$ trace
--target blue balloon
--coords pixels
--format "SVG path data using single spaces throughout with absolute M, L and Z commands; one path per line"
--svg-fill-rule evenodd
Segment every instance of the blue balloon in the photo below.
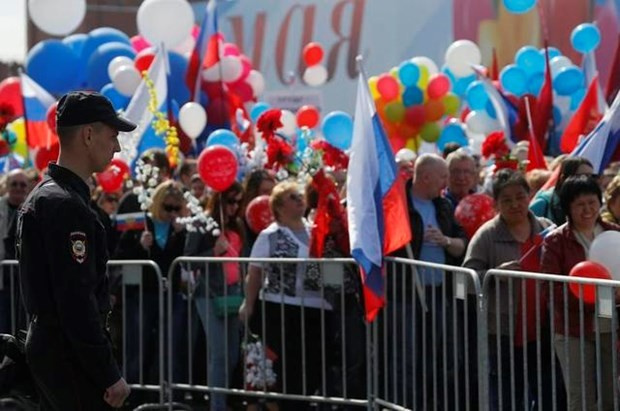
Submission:
M 231 131 L 226 129 L 218 129 L 211 133 L 207 139 L 206 146 L 208 147 L 214 145 L 222 145 L 234 150 L 232 151 L 236 153 L 236 148 L 239 144 L 239 140 L 237 136 Z
M 476 81 L 476 74 L 469 75 L 471 76 L 457 78 L 456 81 L 452 82 L 453 86 L 453 91 L 457 96 L 461 97 L 465 96 L 468 88 L 472 83 Z
M 543 72 L 539 72 L 531 74 L 528 77 L 527 83 L 528 87 L 528 91 L 529 93 L 534 95 L 538 95 L 541 89 L 544 82 L 545 77 Z
M 424 97 L 423 93 L 421 89 L 415 86 L 409 86 L 404 91 L 402 96 L 403 106 L 408 107 L 414 105 L 420 104 L 424 101 Z
M 462 125 L 455 123 L 451 123 L 446 126 L 441 132 L 440 136 L 436 143 L 439 150 L 442 151 L 447 143 L 456 143 L 463 147 L 468 145 L 469 141 L 466 135 Z
M 69 46 L 78 56 L 81 56 L 85 44 L 88 38 L 88 35 L 83 33 L 77 33 L 68 36 L 61 40 L 65 44 Z
M 587 91 L 586 88 L 580 88 L 575 92 L 571 95 L 570 110 L 572 111 L 577 109 L 583 100 Z
M 513 94 L 517 96 L 520 96 L 526 92 L 527 88 L 527 75 L 524 70 L 519 67 L 515 65 L 508 65 L 501 70 L 500 77 L 500 82 L 504 90 Z
M 562 113 L 559 107 L 554 105 L 552 111 L 553 119 L 556 126 L 556 127 L 560 125 L 562 121 Z
M 584 54 L 594 51 L 600 44 L 601 38 L 601 33 L 597 26 L 591 23 L 583 23 L 574 28 L 571 34 L 571 43 L 574 49 Z
M 585 87 L 585 79 L 582 71 L 576 67 L 572 66 L 573 67 L 565 67 L 560 70 L 553 81 L 553 88 L 559 95 L 568 96 L 572 94 L 581 88 Z
M 52 94 L 61 95 L 72 89 L 76 88 L 76 80 L 79 76 L 80 71 L 79 58 L 70 47 L 59 40 L 52 39 L 39 42 L 30 50 L 26 58 L 26 72 L 31 77 L 45 89 Z
M 545 60 L 544 56 L 539 53 L 539 50 L 532 46 L 524 46 L 516 53 L 515 57 L 515 61 L 518 67 L 522 69 L 529 75 L 533 73 L 540 72 L 544 72 L 545 68 Z
M 485 106 L 485 109 L 487 113 L 491 118 L 495 119 L 497 118 L 497 114 L 494 106 L 492 101 L 489 99 L 488 99 Z
M 113 84 L 109 83 L 103 87 L 100 91 L 100 93 L 109 99 L 114 107 L 116 111 L 123 109 L 125 109 L 128 104 L 130 100 L 129 98 L 121 94 L 115 89 Z
M 401 63 L 398 69 L 398 73 L 401 83 L 406 87 L 416 85 L 419 78 L 420 71 L 418 66 L 410 61 L 406 61 Z
M 522 14 L 527 12 L 533 8 L 536 4 L 536 0 L 503 0 L 504 5 L 507 10 L 512 13 L 517 14 Z
M 550 47 L 552 46 L 548 47 L 549 59 L 550 60 L 554 58 L 554 57 L 561 56 L 562 54 L 560 50 L 554 47 Z M 543 48 L 542 47 L 539 51 L 542 56 L 544 57 L 545 55 L 545 49 Z
M 89 89 L 97 90 L 101 89 L 106 84 L 111 82 L 108 72 L 108 66 L 112 59 L 118 56 L 125 56 L 133 59 L 136 53 L 131 46 L 118 42 L 111 42 L 99 46 L 91 55 L 88 61 L 87 68 L 87 81 Z
M 466 100 L 468 105 L 471 110 L 480 110 L 485 108 L 488 100 L 488 96 L 483 84 L 481 81 L 473 81 L 469 86 L 466 91 Z
M 341 111 L 332 111 L 323 118 L 321 128 L 327 142 L 333 146 L 342 150 L 347 150 L 351 145 L 353 130 L 353 121 L 350 115 Z
M 131 43 L 129 37 L 121 31 L 117 29 L 109 27 L 102 27 L 93 30 L 89 33 L 82 50 L 82 60 L 86 63 L 89 61 L 90 57 L 98 48 L 100 46 L 104 44 L 113 42 L 122 43 L 131 46 Z
M 257 102 L 252 108 L 250 112 L 250 116 L 252 123 L 256 123 L 261 114 L 270 109 L 270 105 L 268 103 L 262 102 Z
M 170 68 L 170 74 L 168 77 L 168 92 L 171 98 L 182 104 L 188 101 L 190 97 L 190 92 L 185 81 L 185 75 L 187 71 L 188 61 L 184 56 L 175 52 L 170 52 L 168 53 Z

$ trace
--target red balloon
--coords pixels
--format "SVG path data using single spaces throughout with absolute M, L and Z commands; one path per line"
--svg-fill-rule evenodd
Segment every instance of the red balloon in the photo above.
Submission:
M 423 105 L 417 105 L 415 106 L 411 106 L 406 108 L 405 115 L 405 122 L 409 125 L 413 127 L 417 127 L 421 126 L 425 123 L 426 119 L 426 111 Z
M 297 110 L 296 117 L 298 127 L 305 126 L 309 128 L 313 128 L 318 125 L 319 119 L 319 113 L 316 107 L 309 105 L 304 105 Z
M 55 134 L 57 133 L 56 126 L 56 120 L 57 102 L 53 104 L 52 104 L 47 111 L 46 118 L 47 123 L 49 127 L 53 132 Z
M 570 276 L 586 278 L 611 280 L 612 278 L 608 270 L 601 264 L 591 261 L 582 261 L 572 268 L 569 274 Z M 582 295 L 584 303 L 593 304 L 596 302 L 596 285 L 579 284 L 570 282 L 569 285 L 569 289 L 576 298 L 580 298 L 580 287 L 582 290 Z
M 377 89 L 382 98 L 386 101 L 390 101 L 396 99 L 400 93 L 400 89 L 397 80 L 388 73 L 384 73 L 379 76 L 377 83 Z
M 251 101 L 254 97 L 254 92 L 250 84 L 242 80 L 237 82 L 229 84 L 229 90 L 235 94 L 240 98 L 243 103 Z
M 0 82 L 0 104 L 8 104 L 13 110 L 15 117 L 23 116 L 23 107 L 21 91 L 20 80 L 18 77 L 9 77 Z
M 123 182 L 130 174 L 129 166 L 123 161 L 119 159 L 112 159 L 109 165 L 100 173 L 96 173 L 96 178 L 103 191 L 107 193 L 115 192 L 121 189 Z
M 35 155 L 35 167 L 39 170 L 43 170 L 47 167 L 50 162 L 56 162 L 58 158 L 60 150 L 59 142 L 55 142 L 57 143 L 52 144 L 49 149 L 46 147 L 42 147 L 38 149 Z
M 303 50 L 303 57 L 304 61 L 308 67 L 316 65 L 321 63 L 322 59 L 323 59 L 324 53 L 323 49 L 320 43 L 316 42 L 311 42 L 306 45 Z
M 492 198 L 483 194 L 470 194 L 461 200 L 455 210 L 455 219 L 463 228 L 468 238 L 471 238 L 481 225 L 495 216 L 494 202 Z
M 153 48 L 149 47 L 144 49 L 137 54 L 134 59 L 134 65 L 136 69 L 140 72 L 148 70 L 155 57 L 155 52 Z
M 227 147 L 220 145 L 213 145 L 202 151 L 198 159 L 198 171 L 203 181 L 210 187 L 216 191 L 221 192 L 229 188 L 235 180 L 237 175 L 238 163 L 235 154 Z
M 269 195 L 263 195 L 253 199 L 248 205 L 246 209 L 245 216 L 248 225 L 253 232 L 257 234 L 271 224 L 274 220 L 269 204 Z
M 442 97 L 450 90 L 451 84 L 449 79 L 444 73 L 439 73 L 432 76 L 429 80 L 427 91 L 429 98 L 434 99 L 438 99 Z

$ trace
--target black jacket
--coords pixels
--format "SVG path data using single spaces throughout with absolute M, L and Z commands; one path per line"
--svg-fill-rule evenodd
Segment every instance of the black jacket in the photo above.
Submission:
M 114 254 L 114 259 L 123 260 L 137 259 L 144 260 L 152 260 L 159 266 L 163 278 L 167 278 L 170 267 L 174 259 L 183 255 L 186 231 L 184 230 L 176 232 L 171 227 L 169 231 L 165 247 L 162 249 L 154 238 L 152 246 L 149 251 L 145 250 L 140 244 L 140 240 L 143 230 L 129 230 L 123 233 L 118 242 L 116 250 Z M 158 287 L 154 270 L 147 266 L 143 271 L 143 282 L 145 289 L 152 291 L 156 291 Z M 146 219 L 147 228 L 150 232 L 155 233 L 152 219 L 148 215 Z M 178 288 L 180 284 L 180 276 L 177 269 L 173 279 L 173 287 Z
M 76 358 L 80 368 L 75 370 L 77 379 L 82 375 L 91 380 L 99 389 L 104 390 L 120 379 L 120 375 L 102 320 L 110 310 L 110 306 L 106 263 L 108 258 L 105 230 L 97 215 L 89 206 L 90 190 L 86 183 L 72 171 L 54 164 L 49 164 L 49 174 L 32 191 L 19 211 L 18 218 L 16 248 L 19 261 L 22 293 L 25 307 L 28 313 L 36 316 L 41 323 L 55 324 L 52 332 L 66 340 L 66 353 L 48 353 L 60 360 L 68 356 Z

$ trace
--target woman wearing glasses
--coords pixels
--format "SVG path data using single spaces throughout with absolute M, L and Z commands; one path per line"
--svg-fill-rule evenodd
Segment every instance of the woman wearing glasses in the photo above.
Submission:
M 214 387 L 229 388 L 233 369 L 237 364 L 239 356 L 239 348 L 240 324 L 236 315 L 241 301 L 240 266 L 239 262 L 226 262 L 222 263 L 200 264 L 195 268 L 199 273 L 194 295 L 196 307 L 207 338 L 208 362 L 208 385 Z M 210 199 L 205 211 L 217 221 L 220 232 L 216 237 L 212 232 L 193 232 L 188 234 L 185 247 L 185 255 L 192 256 L 224 257 L 235 258 L 240 256 L 245 237 L 240 211 L 243 194 L 242 186 L 236 182 L 224 192 L 217 192 Z M 227 407 L 225 394 L 217 393 L 211 394 L 210 409 L 214 411 L 225 411 Z
M 322 355 L 321 351 L 324 344 L 321 323 L 321 310 L 332 310 L 323 297 L 323 284 L 321 272 L 315 264 L 301 263 L 266 263 L 252 262 L 249 267 L 246 282 L 245 299 L 239 311 L 240 320 L 246 324 L 252 317 L 252 330 L 259 333 L 266 344 L 278 357 L 273 366 L 278 380 L 273 384 L 267 384 L 267 389 L 290 394 L 312 393 L 322 389 L 321 379 Z M 303 217 L 306 210 L 306 203 L 295 182 L 281 182 L 273 188 L 269 203 L 275 222 L 261 232 L 252 248 L 251 258 L 307 258 L 309 254 L 310 230 Z M 280 409 L 302 410 L 309 404 L 289 401 L 281 404 Z M 261 381 L 255 381 L 255 390 L 265 388 Z M 329 312 L 324 312 L 326 322 Z
M 185 213 L 185 202 L 182 189 L 179 183 L 169 180 L 158 185 L 153 193 L 152 202 L 147 213 L 144 228 L 124 232 L 121 236 L 115 254 L 115 259 L 124 260 L 130 259 L 153 260 L 159 267 L 163 277 L 167 277 L 172 261 L 183 254 L 185 241 L 185 231 L 183 226 L 177 223 L 176 219 Z M 140 374 L 139 366 L 140 362 L 139 325 L 143 323 L 143 351 L 144 377 L 152 380 L 157 374 L 157 355 L 158 327 L 163 327 L 158 318 L 158 284 L 155 273 L 150 267 L 143 267 L 140 281 L 143 289 L 143 301 L 142 318 L 140 318 L 140 287 L 133 285 L 127 285 L 124 318 L 126 326 L 125 355 L 127 363 L 127 381 L 131 383 L 139 382 Z M 173 324 L 175 328 L 173 346 L 173 352 L 187 354 L 187 344 L 183 344 L 183 339 L 187 338 L 186 327 L 185 303 L 181 291 L 181 277 L 177 274 L 170 279 L 176 292 L 173 301 Z M 175 383 L 187 376 L 184 370 L 188 361 L 180 356 L 174 360 Z M 135 279 L 127 279 L 133 283 L 140 283 Z

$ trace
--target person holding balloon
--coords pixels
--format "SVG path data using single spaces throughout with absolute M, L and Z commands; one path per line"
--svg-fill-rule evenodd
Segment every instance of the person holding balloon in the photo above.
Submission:
M 198 314 L 207 337 L 208 353 L 208 381 L 211 386 L 225 388 L 230 387 L 230 378 L 238 361 L 240 341 L 240 324 L 236 315 L 242 299 L 241 292 L 241 268 L 239 262 L 209 263 L 197 280 L 194 299 Z M 190 232 L 187 236 L 184 256 L 239 257 L 242 251 L 245 237 L 245 232 L 241 214 L 241 203 L 244 197 L 241 183 L 235 182 L 223 192 L 216 192 L 210 199 L 205 212 L 216 220 L 221 231 L 217 236 L 212 232 Z M 210 407 L 214 411 L 226 411 L 226 394 L 212 393 Z M 205 264 L 200 264 L 199 269 L 205 268 Z
M 265 345 L 271 348 L 278 357 L 273 366 L 278 379 L 272 389 L 290 394 L 312 393 L 321 389 L 322 342 L 325 337 L 322 333 L 322 314 L 328 320 L 332 307 L 322 296 L 323 279 L 321 271 L 316 264 L 280 263 L 265 264 L 254 262 L 249 264 L 249 270 L 246 279 L 245 298 L 239 310 L 239 319 L 262 336 Z M 269 200 L 269 205 L 276 221 L 261 231 L 252 249 L 251 258 L 305 258 L 309 257 L 310 229 L 303 218 L 306 211 L 306 204 L 297 184 L 286 180 L 275 186 Z M 288 401 L 280 403 L 280 410 L 301 410 L 308 404 L 304 402 Z M 285 339 L 282 334 L 282 330 L 286 330 Z M 305 360 L 305 367 L 299 366 Z M 254 315 L 255 306 L 258 312 Z
M 615 376 L 613 375 L 612 352 L 615 348 L 612 341 L 612 324 L 610 319 L 598 318 L 598 332 L 595 331 L 595 298 L 590 298 L 585 287 L 571 287 L 571 294 L 562 283 L 555 283 L 553 288 L 554 294 L 554 346 L 561 366 L 567 393 L 569 411 L 586 409 L 595 410 L 599 404 L 601 410 L 614 410 Z M 565 275 L 576 274 L 572 271 L 582 266 L 592 273 L 597 267 L 587 260 L 594 242 L 599 235 L 611 230 L 618 231 L 620 226 L 602 221 L 599 216 L 602 200 L 602 193 L 597 181 L 589 176 L 572 176 L 565 180 L 559 195 L 561 207 L 568 221 L 550 234 L 543 240 L 541 270 L 545 273 Z M 597 373 L 600 373 L 602 387 L 597 387 Z M 617 253 L 618 249 L 609 249 L 608 253 Z M 597 361 L 597 348 L 599 352 L 601 361 Z M 597 399 L 597 392 L 603 395 Z M 610 278 L 608 272 L 605 277 Z
M 536 335 L 535 331 L 536 311 L 535 290 L 523 301 L 521 297 L 522 284 L 514 280 L 511 295 L 509 283 L 496 281 L 490 284 L 488 303 L 489 349 L 490 365 L 490 391 L 491 409 L 499 410 L 499 397 L 502 396 L 503 411 L 512 409 L 511 393 L 515 399 L 514 409 L 523 409 L 524 392 L 529 391 L 528 397 L 536 402 L 542 397 L 542 404 L 538 404 L 538 409 L 551 409 L 553 400 L 551 382 L 547 377 L 542 380 L 542 391 L 538 394 Z M 528 210 L 530 188 L 523 174 L 513 169 L 501 169 L 493 176 L 492 189 L 497 215 L 479 228 L 469 243 L 463 266 L 477 271 L 482 281 L 487 270 L 496 268 L 500 269 L 533 271 L 538 268 L 530 266 L 527 256 L 536 256 L 531 250 L 537 245 L 537 237 L 548 227 L 552 227 L 552 222 L 545 218 L 536 216 Z M 541 375 L 549 375 L 551 368 L 549 350 L 542 350 Z M 473 386 L 470 395 L 477 396 L 477 375 L 474 367 L 470 367 L 470 382 Z M 467 325 L 471 336 L 477 328 L 475 316 L 469 316 Z M 510 385 L 510 367 L 514 367 L 515 386 Z M 523 363 L 528 363 L 529 375 L 523 376 Z M 468 358 L 475 358 L 476 344 L 469 344 L 473 349 Z M 540 309 L 539 315 L 544 325 L 544 303 Z M 509 309 L 508 301 L 513 301 L 518 308 Z M 498 372 L 500 365 L 503 372 L 501 380 Z M 522 334 L 524 322 L 528 332 Z M 495 318 L 500 317 L 499 329 Z M 515 323 L 513 331 L 508 326 Z M 475 312 L 475 307 L 471 307 L 471 312 Z M 503 302 L 499 307 L 497 301 Z

